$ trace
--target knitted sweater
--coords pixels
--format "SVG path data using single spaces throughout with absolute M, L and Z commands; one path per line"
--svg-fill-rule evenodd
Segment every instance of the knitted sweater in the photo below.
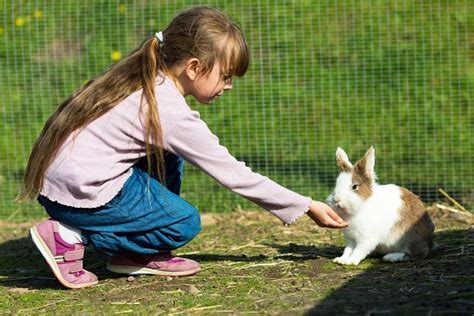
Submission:
M 131 167 L 142 157 L 146 156 L 144 122 L 140 114 L 140 102 L 143 91 L 139 90 L 129 96 L 108 112 L 81 129 L 69 136 L 46 171 L 41 194 L 53 201 L 69 206 L 80 208 L 94 208 L 106 204 L 119 192 L 132 172 Z M 156 95 L 163 135 L 164 149 L 182 158 L 215 179 L 219 184 L 264 208 L 288 225 L 309 210 L 311 199 L 287 189 L 266 177 L 254 172 L 242 162 L 235 159 L 210 130 L 204 121 L 200 119 L 199 113 L 191 109 L 170 78 L 157 77 Z

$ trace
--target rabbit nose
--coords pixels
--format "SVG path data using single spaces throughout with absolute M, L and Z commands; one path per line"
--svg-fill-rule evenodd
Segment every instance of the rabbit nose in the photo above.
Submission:
M 335 205 L 340 208 L 342 207 L 342 200 L 339 196 L 335 196 L 334 201 Z

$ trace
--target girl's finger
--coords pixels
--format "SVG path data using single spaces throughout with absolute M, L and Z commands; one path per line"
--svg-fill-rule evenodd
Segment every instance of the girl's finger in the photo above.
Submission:
M 331 209 L 332 210 L 328 211 L 328 215 L 333 219 L 339 223 L 342 223 L 343 221 L 341 217 L 333 210 Z
M 327 227 L 334 228 L 343 228 L 348 226 L 348 224 L 341 219 L 334 211 L 326 213 L 328 214 L 328 220 Z M 334 215 L 336 216 L 333 216 Z

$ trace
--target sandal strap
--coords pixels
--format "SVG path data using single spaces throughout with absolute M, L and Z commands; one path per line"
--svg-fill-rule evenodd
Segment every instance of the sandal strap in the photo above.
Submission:
M 73 261 L 82 259 L 84 256 L 84 248 L 80 249 L 65 252 L 63 255 L 64 259 L 64 261 Z
M 56 257 L 55 256 L 56 262 L 60 265 L 65 265 L 68 267 L 69 271 L 69 273 L 73 273 L 82 271 L 83 269 L 83 260 L 80 260 L 68 262 L 62 260 L 62 258 Z
M 66 252 L 62 255 L 55 256 L 54 258 L 57 263 L 69 262 L 79 260 L 83 259 L 84 255 L 84 249 L 82 248 L 83 249 L 79 249 Z
M 77 260 L 79 261 L 72 262 L 70 266 L 69 267 L 69 273 L 73 273 L 82 271 L 83 269 L 83 261 L 81 260 Z

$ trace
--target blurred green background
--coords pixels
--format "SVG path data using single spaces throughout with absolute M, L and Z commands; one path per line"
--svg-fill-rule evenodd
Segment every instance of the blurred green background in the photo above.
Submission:
M 246 35 L 252 52 L 251 68 L 245 77 L 235 79 L 233 91 L 211 106 L 201 106 L 189 98 L 190 106 L 201 112 L 202 117 L 234 155 L 255 170 L 302 194 L 323 200 L 330 192 L 337 176 L 334 153 L 337 146 L 342 146 L 353 160 L 360 158 L 371 144 L 377 151 L 376 169 L 381 183 L 398 183 L 416 192 L 428 203 L 441 198 L 437 188 L 442 188 L 467 207 L 474 206 L 474 143 L 472 132 L 474 121 L 472 106 L 474 86 L 474 2 L 469 0 L 449 1 L 378 0 L 304 1 L 155 1 L 41 0 L 31 1 L 0 0 L 0 114 L 1 119 L 0 152 L 0 219 L 18 221 L 46 216 L 36 204 L 16 204 L 13 200 L 20 185 L 31 146 L 46 120 L 63 99 L 89 79 L 129 53 L 147 37 L 164 28 L 178 11 L 192 4 L 206 4 L 223 10 L 239 23 Z M 225 212 L 238 208 L 252 209 L 257 207 L 223 188 L 188 164 L 182 190 L 184 197 L 203 211 Z

